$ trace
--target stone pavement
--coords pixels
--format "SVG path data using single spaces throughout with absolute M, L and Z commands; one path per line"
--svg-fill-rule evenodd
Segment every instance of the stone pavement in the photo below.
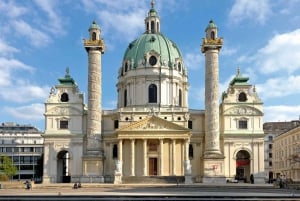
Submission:
M 53 200 L 58 197 L 73 198 L 94 198 L 102 199 L 108 198 L 116 200 L 127 200 L 127 198 L 139 198 L 144 201 L 147 198 L 166 198 L 182 198 L 182 200 L 189 198 L 192 199 L 210 198 L 210 200 L 214 198 L 229 198 L 234 201 L 234 198 L 248 198 L 246 199 L 262 198 L 275 200 L 278 198 L 286 200 L 300 200 L 300 191 L 292 189 L 276 189 L 270 184 L 244 184 L 240 183 L 236 184 L 201 184 L 203 183 L 189 185 L 181 184 L 178 185 L 174 184 L 122 184 L 118 185 L 110 184 L 89 184 L 83 183 L 81 188 L 77 189 L 73 189 L 73 184 L 69 183 L 70 184 L 35 184 L 32 190 L 25 190 L 24 186 L 21 188 L 6 188 L 4 183 L 4 189 L 0 189 L 0 200 L 7 198 L 18 197 L 19 196 L 25 198 L 29 196 L 32 198 L 36 197 L 37 200 L 45 200 L 52 196 Z

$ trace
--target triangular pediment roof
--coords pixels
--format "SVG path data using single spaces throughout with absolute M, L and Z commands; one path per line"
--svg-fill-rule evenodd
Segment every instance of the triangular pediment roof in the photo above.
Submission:
M 119 138 L 123 138 L 134 137 L 134 138 L 145 137 L 150 138 L 148 137 L 155 138 L 159 137 L 178 138 L 185 138 L 190 136 L 191 134 L 190 129 L 184 127 L 166 120 L 160 118 L 156 116 L 152 116 L 137 122 L 135 122 L 127 126 L 120 128 L 116 131 L 117 135 Z

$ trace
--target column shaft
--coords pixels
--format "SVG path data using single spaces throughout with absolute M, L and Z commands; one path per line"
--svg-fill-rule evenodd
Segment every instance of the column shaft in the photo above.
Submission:
M 133 138 L 131 141 L 131 176 L 135 176 L 135 141 Z
M 148 159 L 147 154 L 147 140 L 145 140 L 147 139 L 143 140 L 143 149 L 144 161 L 143 165 L 144 163 L 143 171 L 143 175 L 146 176 L 147 176 L 147 163 Z
M 163 174 L 163 170 L 164 166 L 163 161 L 164 154 L 163 153 L 163 139 L 160 139 L 160 151 L 159 155 L 160 159 L 160 174 L 158 174 L 162 176 Z

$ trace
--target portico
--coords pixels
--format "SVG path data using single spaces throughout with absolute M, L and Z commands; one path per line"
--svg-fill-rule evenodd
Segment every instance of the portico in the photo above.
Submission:
M 189 160 L 188 151 L 190 135 L 190 130 L 180 126 L 169 122 L 154 116 L 152 116 L 140 121 L 132 124 L 124 128 L 117 130 L 116 134 L 116 138 L 118 146 L 118 152 L 117 163 L 122 165 L 118 168 L 116 168 L 116 172 L 122 176 L 185 176 L 185 169 L 184 165 L 186 160 Z

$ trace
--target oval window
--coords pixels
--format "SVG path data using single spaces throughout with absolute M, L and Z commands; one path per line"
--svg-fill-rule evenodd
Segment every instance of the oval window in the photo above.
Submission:
M 157 62 L 157 58 L 155 56 L 151 56 L 149 59 L 149 61 L 150 65 L 154 66 Z

